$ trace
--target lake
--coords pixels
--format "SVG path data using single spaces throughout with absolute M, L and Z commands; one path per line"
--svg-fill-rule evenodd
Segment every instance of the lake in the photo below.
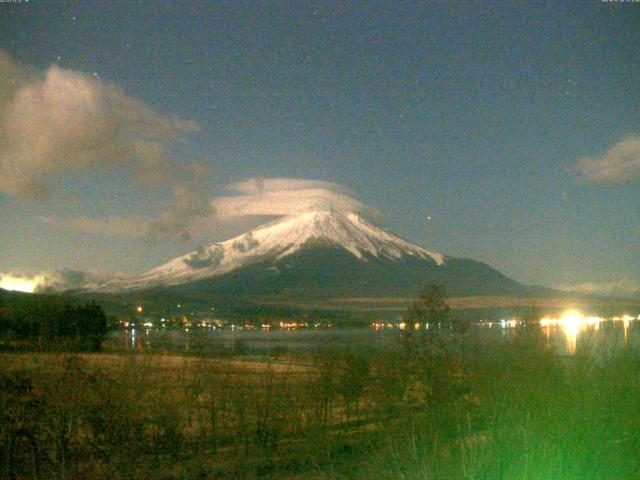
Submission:
M 392 347 L 398 344 L 399 337 L 406 334 L 398 323 L 385 323 L 370 326 L 348 328 L 342 327 L 313 327 L 292 329 L 282 328 L 249 328 L 231 327 L 175 329 L 141 328 L 121 330 L 112 333 L 104 345 L 108 350 L 129 351 L 167 351 L 191 353 L 220 353 L 225 352 L 276 355 L 287 353 L 314 353 L 322 350 L 354 348 L 374 351 Z M 542 318 L 535 322 L 526 323 L 516 318 L 473 322 L 462 335 L 469 341 L 484 343 L 511 341 L 526 328 L 538 329 L 547 346 L 560 355 L 570 355 L 587 350 L 602 356 L 626 347 L 636 348 L 640 346 L 640 318 L 639 314 L 603 317 L 582 315 L 576 312 L 570 311 L 553 318 Z M 452 331 L 448 328 L 429 325 L 430 333 L 440 337 L 451 337 Z

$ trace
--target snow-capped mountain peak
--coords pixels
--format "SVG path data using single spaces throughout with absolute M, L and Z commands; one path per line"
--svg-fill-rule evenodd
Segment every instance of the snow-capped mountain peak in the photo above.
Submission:
M 413 257 L 423 259 L 430 259 L 438 265 L 444 264 L 444 256 L 438 253 L 430 252 L 369 223 L 356 213 L 343 213 L 328 209 L 323 209 L 277 219 L 227 241 L 201 246 L 198 250 L 177 258 L 138 277 L 114 280 L 103 285 L 99 290 L 106 291 L 114 291 L 126 289 L 139 289 L 157 286 L 175 285 L 201 279 L 222 275 L 238 268 L 250 265 L 268 259 L 279 260 L 293 254 L 305 246 L 316 244 L 328 245 L 345 250 L 361 261 L 366 261 L 372 258 L 400 259 L 404 257 Z

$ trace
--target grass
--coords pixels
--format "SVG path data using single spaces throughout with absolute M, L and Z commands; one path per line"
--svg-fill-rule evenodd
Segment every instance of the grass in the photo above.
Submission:
M 0 440 L 3 446 L 2 475 L 15 478 L 210 479 L 327 479 L 332 478 L 509 480 L 640 479 L 640 355 L 630 350 L 599 358 L 585 352 L 561 359 L 548 350 L 538 332 L 525 330 L 511 342 L 492 346 L 453 336 L 445 340 L 413 333 L 393 348 L 375 353 L 360 351 L 330 351 L 288 362 L 276 362 L 260 357 L 194 357 L 141 354 L 5 354 L 0 357 Z

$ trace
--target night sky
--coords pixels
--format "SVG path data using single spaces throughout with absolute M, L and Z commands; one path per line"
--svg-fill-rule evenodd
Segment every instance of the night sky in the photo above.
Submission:
M 0 272 L 38 272 L 63 268 L 100 272 L 140 273 L 207 242 L 222 240 L 264 220 L 264 216 L 224 216 L 214 198 L 245 195 L 243 180 L 259 177 L 277 189 L 325 188 L 329 193 L 356 198 L 377 223 L 429 250 L 481 260 L 522 282 L 548 285 L 614 284 L 620 280 L 640 289 L 640 3 L 574 2 L 250 2 L 25 1 L 0 5 Z

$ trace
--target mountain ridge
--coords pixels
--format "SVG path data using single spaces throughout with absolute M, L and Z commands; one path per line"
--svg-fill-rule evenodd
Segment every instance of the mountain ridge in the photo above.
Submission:
M 223 242 L 210 243 L 135 277 L 110 281 L 97 288 L 85 290 L 77 293 L 117 305 L 161 305 L 168 311 L 186 303 L 193 309 L 224 308 L 230 312 L 265 314 L 271 304 L 329 305 L 338 299 L 361 298 L 374 303 L 376 298 L 414 298 L 429 284 L 444 285 L 448 297 L 546 298 L 563 296 L 562 292 L 545 287 L 524 285 L 482 262 L 467 258 L 445 256 L 409 242 L 370 223 L 357 214 L 321 210 L 279 218 Z
M 355 213 L 340 213 L 330 209 L 325 209 L 285 217 L 269 222 L 228 240 L 204 245 L 192 252 L 174 259 L 141 275 L 126 279 L 116 279 L 99 286 L 98 291 L 111 292 L 173 286 L 219 276 L 268 260 L 277 262 L 294 254 L 302 249 L 323 244 L 343 250 L 359 261 L 386 259 L 397 260 L 408 257 L 421 259 L 440 265 L 445 263 L 445 256 L 425 249 L 371 224 Z

